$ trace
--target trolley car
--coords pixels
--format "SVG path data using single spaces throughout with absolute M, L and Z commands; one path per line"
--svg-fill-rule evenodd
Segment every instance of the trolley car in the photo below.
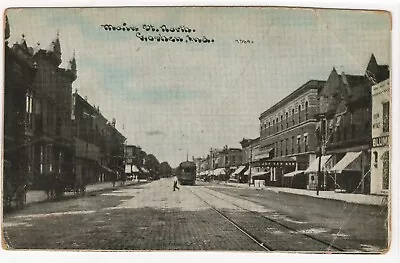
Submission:
M 190 161 L 185 161 L 187 162 L 182 162 L 177 169 L 176 174 L 178 181 L 181 185 L 185 185 L 185 184 L 189 185 L 193 185 L 195 184 L 196 176 L 196 167 L 195 163 Z

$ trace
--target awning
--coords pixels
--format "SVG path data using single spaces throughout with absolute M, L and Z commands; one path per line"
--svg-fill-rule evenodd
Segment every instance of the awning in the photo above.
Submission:
M 218 168 L 213 171 L 213 175 L 219 176 L 217 175 L 225 174 L 225 169 L 223 168 Z
M 268 149 L 263 153 L 259 155 L 257 155 L 255 156 L 255 160 L 267 159 L 268 158 L 272 157 L 271 154 L 271 150 L 272 152 L 273 148 L 270 148 Z
M 352 169 L 349 167 L 351 163 L 355 160 L 360 156 L 362 152 L 348 152 L 331 170 L 333 172 L 340 173 L 344 170 L 361 170 L 361 167 L 357 169 L 358 168 L 353 169 L 355 168 Z
M 270 174 L 270 171 L 264 171 L 262 172 L 258 172 L 253 175 L 252 174 L 252 179 L 255 180 L 266 180 L 268 176 L 266 175 Z
M 126 164 L 128 165 L 125 165 L 125 173 L 135 173 L 140 172 L 136 165 L 132 165 L 132 167 L 130 164 Z
M 232 175 L 236 175 L 239 174 L 244 170 L 246 166 L 241 166 L 235 170 L 232 174 Z
M 310 165 L 305 171 L 305 173 L 307 173 L 318 172 L 319 158 L 318 156 Z M 321 171 L 325 171 L 326 170 L 325 165 L 331 157 L 331 155 L 325 155 L 321 157 Z
M 303 170 L 297 170 L 299 171 L 295 171 L 285 174 L 284 173 L 284 177 L 293 177 L 298 174 L 300 174 L 306 172 Z
M 109 168 L 105 166 L 101 166 L 101 168 L 108 172 L 113 173 L 114 171 Z

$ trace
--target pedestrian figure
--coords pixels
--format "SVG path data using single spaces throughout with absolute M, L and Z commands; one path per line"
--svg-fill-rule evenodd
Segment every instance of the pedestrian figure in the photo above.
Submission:
M 175 177 L 174 179 L 173 190 L 174 192 L 177 188 L 179 190 L 177 178 Z

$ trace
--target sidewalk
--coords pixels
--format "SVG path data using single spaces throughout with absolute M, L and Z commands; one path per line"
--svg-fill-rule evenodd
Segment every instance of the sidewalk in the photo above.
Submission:
M 260 189 L 265 190 L 272 191 L 277 193 L 281 192 L 293 194 L 309 196 L 317 198 L 336 200 L 342 201 L 350 203 L 354 203 L 366 205 L 382 205 L 387 203 L 387 196 L 370 195 L 360 194 L 344 193 L 340 193 L 332 191 L 320 191 L 318 197 L 315 190 L 300 189 L 280 187 L 263 186 L 253 185 L 249 186 L 248 184 L 244 184 L 231 182 L 228 182 L 228 185 L 234 186 L 240 188 Z
M 119 189 L 117 188 L 136 184 L 139 182 L 137 181 L 127 181 L 126 180 L 125 185 L 121 186 L 119 181 L 116 183 L 114 188 L 111 182 L 107 182 L 91 184 L 86 186 L 86 193 L 94 192 L 104 190 Z M 47 197 L 45 191 L 41 190 L 30 190 L 27 192 L 26 199 L 26 204 L 30 204 L 40 202 L 46 201 Z M 66 192 L 64 196 L 74 196 L 74 193 L 70 192 Z

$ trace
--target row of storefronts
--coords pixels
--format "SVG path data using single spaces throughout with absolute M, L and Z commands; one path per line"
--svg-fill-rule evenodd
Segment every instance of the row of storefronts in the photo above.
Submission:
M 334 67 L 326 80 L 310 80 L 267 110 L 260 114 L 260 136 L 255 139 L 244 139 L 240 142 L 242 146 L 242 163 L 236 167 L 232 172 L 225 170 L 231 180 L 249 183 L 260 180 L 267 185 L 299 188 L 313 190 L 325 190 L 369 194 L 386 194 L 389 188 L 390 144 L 389 130 L 390 88 L 389 69 L 387 65 L 379 65 L 372 54 L 364 75 L 352 75 L 342 72 L 338 73 Z M 199 175 L 213 175 L 220 173 L 209 165 L 199 170 Z M 210 155 L 202 160 L 206 163 L 210 163 Z
M 72 85 L 77 77 L 77 67 L 74 55 L 68 62 L 66 68 L 60 67 L 62 61 L 60 40 L 58 33 L 48 47 L 44 48 L 39 44 L 34 47 L 29 47 L 24 35 L 20 41 L 11 45 L 7 41 L 11 33 L 7 17 L 6 22 L 5 49 L 4 140 L 4 163 L 7 163 L 9 172 L 5 176 L 5 181 L 11 185 L 28 185 L 34 188 L 42 188 L 46 177 L 69 174 L 73 174 L 90 182 L 106 179 L 109 174 L 123 173 L 123 144 L 126 139 L 115 127 L 115 120 L 110 122 L 102 116 L 99 108 L 89 104 L 86 98 L 82 98 L 77 92 L 72 93 Z

